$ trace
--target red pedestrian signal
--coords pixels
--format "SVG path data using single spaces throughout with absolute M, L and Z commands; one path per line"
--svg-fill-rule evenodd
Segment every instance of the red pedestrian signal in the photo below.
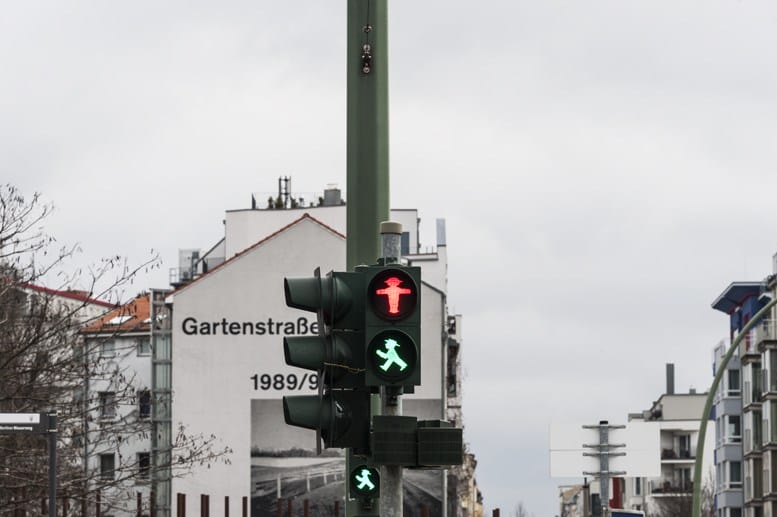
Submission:
M 383 386 L 411 387 L 420 385 L 421 379 L 420 359 L 421 333 L 421 272 L 419 267 L 398 265 L 357 267 L 357 272 L 362 272 L 365 276 L 366 294 L 369 299 L 365 305 L 365 384 L 370 387 Z
M 394 321 L 402 320 L 414 313 L 418 298 L 418 286 L 411 276 L 404 270 L 392 268 L 386 268 L 374 275 L 369 284 L 368 291 L 372 308 L 376 316 L 382 319 Z

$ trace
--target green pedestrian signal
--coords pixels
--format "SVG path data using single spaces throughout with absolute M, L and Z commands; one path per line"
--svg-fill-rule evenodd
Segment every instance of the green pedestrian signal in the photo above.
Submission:
M 403 385 L 406 380 L 416 373 L 418 360 L 417 353 L 417 348 L 412 338 L 401 330 L 390 329 L 382 331 L 375 335 L 368 345 L 367 352 L 368 358 L 367 371 L 384 385 Z
M 356 269 L 364 274 L 367 299 L 365 303 L 365 384 L 372 387 L 379 386 L 418 386 L 421 382 L 420 348 L 421 340 L 421 277 L 420 268 L 397 265 L 388 266 L 367 266 Z
M 380 493 L 380 475 L 376 468 L 363 465 L 359 465 L 351 470 L 350 479 L 350 495 L 352 499 L 375 499 L 379 497 Z
M 399 344 L 395 339 L 387 338 L 383 340 L 386 351 L 378 349 L 375 352 L 378 357 L 386 360 L 380 367 L 381 370 L 388 371 L 392 365 L 396 365 L 400 371 L 404 371 L 407 368 L 408 364 L 401 358 L 396 350 L 399 346 Z

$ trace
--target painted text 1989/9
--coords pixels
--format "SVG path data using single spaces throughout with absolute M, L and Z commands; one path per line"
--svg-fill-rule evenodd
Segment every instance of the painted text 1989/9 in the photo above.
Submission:
M 252 384 L 254 390 L 260 390 L 264 391 L 273 390 L 279 391 L 282 390 L 316 390 L 318 387 L 318 374 L 314 373 L 305 373 L 301 375 L 293 374 L 283 374 L 277 373 L 275 374 L 266 373 L 262 374 L 256 374 L 250 377 Z

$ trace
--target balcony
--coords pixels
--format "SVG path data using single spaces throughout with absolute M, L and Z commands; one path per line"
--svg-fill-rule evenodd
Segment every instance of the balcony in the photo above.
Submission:
M 762 401 L 768 399 L 774 399 L 777 394 L 777 350 L 769 350 L 763 355 L 768 355 L 768 362 L 761 371 L 762 375 L 762 387 L 763 385 Z
M 691 493 L 693 489 L 693 483 L 689 480 L 685 481 L 679 480 L 671 481 L 665 480 L 663 481 L 651 481 L 650 484 L 651 495 L 667 497 L 683 495 Z
M 693 463 L 695 460 L 695 456 L 690 453 L 692 452 L 688 449 L 662 449 L 661 456 L 662 463 Z
M 745 429 L 743 447 L 743 451 L 744 455 L 755 454 L 760 454 L 763 448 L 763 441 L 761 429 L 761 422 L 759 421 L 753 429 Z
M 745 339 L 746 341 L 750 341 L 756 350 L 760 352 L 768 345 L 777 346 L 777 320 L 771 319 L 764 319 L 751 329 Z
M 762 372 L 759 368 L 754 374 L 753 382 L 747 381 L 744 382 L 743 397 L 743 406 L 746 408 L 752 405 L 760 406 L 763 391 L 762 388 L 763 376 Z

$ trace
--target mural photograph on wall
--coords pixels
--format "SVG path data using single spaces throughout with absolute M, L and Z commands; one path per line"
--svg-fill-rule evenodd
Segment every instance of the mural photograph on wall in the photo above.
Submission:
M 345 508 L 344 487 L 345 458 L 343 449 L 323 449 L 321 455 L 316 454 L 315 431 L 284 425 L 282 399 L 252 399 L 251 404 L 251 517 L 274 517 L 279 515 L 279 504 L 285 513 L 291 504 L 293 515 L 301 515 L 306 504 L 309 517 L 332 517 L 336 508 L 342 517 Z M 431 515 L 442 515 L 442 471 L 403 469 L 404 503 L 404 515 L 420 514 L 421 507 L 428 506 Z

